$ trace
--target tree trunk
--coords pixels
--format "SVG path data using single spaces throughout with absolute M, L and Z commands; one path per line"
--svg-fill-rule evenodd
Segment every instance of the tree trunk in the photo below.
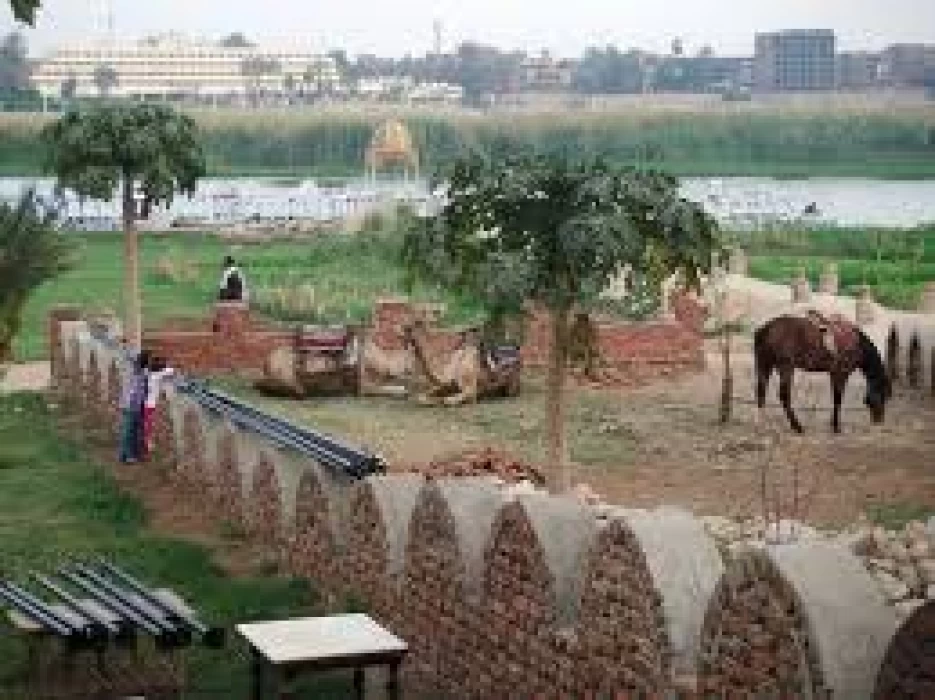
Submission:
M 131 178 L 125 177 L 123 185 L 123 219 L 125 250 L 124 255 L 124 315 L 125 335 L 130 347 L 140 351 L 142 344 L 141 317 L 141 307 L 139 283 L 139 257 L 133 182 Z
M 549 486 L 553 491 L 561 493 L 571 489 L 571 478 L 565 431 L 565 377 L 567 361 L 568 322 L 569 308 L 560 308 L 551 310 L 551 339 L 547 381 L 546 414 L 546 422 L 549 474 Z
M 721 344 L 723 364 L 722 390 L 720 412 L 720 422 L 723 424 L 730 422 L 732 413 L 732 405 L 733 381 L 731 363 L 731 330 L 727 322 L 723 322 Z
M 13 362 L 14 358 L 13 344 L 21 326 L 21 317 L 26 298 L 19 295 L 14 295 L 7 303 L 0 307 L 0 363 Z

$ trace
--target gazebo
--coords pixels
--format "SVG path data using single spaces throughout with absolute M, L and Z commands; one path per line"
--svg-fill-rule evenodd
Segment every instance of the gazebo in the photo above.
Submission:
M 365 162 L 368 174 L 371 180 L 375 180 L 377 168 L 395 164 L 403 164 L 404 174 L 408 181 L 410 168 L 415 180 L 419 175 L 419 159 L 418 152 L 414 145 L 410 132 L 403 123 L 397 120 L 388 120 L 377 128 L 365 153 Z

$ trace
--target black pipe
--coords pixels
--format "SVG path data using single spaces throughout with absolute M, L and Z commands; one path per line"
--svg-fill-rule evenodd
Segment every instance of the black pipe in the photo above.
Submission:
M 208 627 L 187 612 L 157 596 L 131 575 L 103 560 L 99 559 L 96 564 L 107 573 L 118 580 L 138 595 L 144 598 L 153 605 L 166 613 L 173 622 L 182 623 L 198 634 L 202 636 L 205 645 L 212 648 L 223 648 L 225 639 L 225 629 L 217 627 Z
M 135 637 L 135 629 L 129 621 L 122 617 L 116 622 L 106 618 L 85 601 L 76 598 L 45 576 L 36 572 L 31 572 L 32 577 L 41 585 L 59 598 L 66 604 L 86 618 L 106 629 L 107 633 L 118 642 L 131 642 Z
M 6 582 L 6 588 L 22 600 L 35 607 L 47 610 L 47 613 L 74 630 L 79 636 L 91 641 L 98 641 L 102 639 L 106 642 L 106 630 L 80 614 L 76 615 L 77 622 L 68 619 L 68 617 L 54 610 L 46 603 L 33 594 L 14 583 Z
M 172 622 L 160 611 L 155 609 L 144 601 L 136 599 L 130 594 L 104 577 L 100 576 L 97 572 L 82 564 L 76 564 L 74 568 L 78 573 L 116 598 L 121 602 L 152 622 L 174 637 L 179 646 L 187 646 L 191 641 L 191 634 L 189 630 Z
M 69 625 L 61 621 L 49 610 L 44 607 L 36 607 L 21 599 L 7 587 L 6 583 L 0 582 L 0 599 L 6 602 L 13 609 L 41 625 L 45 630 L 74 641 L 79 637 L 76 631 Z
M 166 648 L 176 647 L 174 635 L 169 634 L 124 604 L 100 590 L 74 572 L 60 569 L 59 574 L 77 587 L 84 591 L 103 606 L 120 616 L 127 619 L 144 631 L 155 638 L 161 647 Z

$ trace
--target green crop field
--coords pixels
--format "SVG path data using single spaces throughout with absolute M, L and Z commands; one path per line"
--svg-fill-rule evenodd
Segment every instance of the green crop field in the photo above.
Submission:
M 354 235 L 326 234 L 304 242 L 277 242 L 236 246 L 212 236 L 186 233 L 142 236 L 141 259 L 144 319 L 151 328 L 170 318 L 204 318 L 214 301 L 222 257 L 230 252 L 242 262 L 253 296 L 253 307 L 269 317 L 289 322 L 334 323 L 365 321 L 376 298 L 404 295 L 403 274 L 397 263 L 397 242 L 392 234 L 371 232 Z M 729 234 L 726 239 L 742 244 L 749 253 L 752 276 L 786 284 L 798 268 L 804 267 L 815 285 L 825 263 L 837 262 L 843 291 L 851 292 L 857 284 L 869 284 L 880 301 L 898 308 L 915 308 L 923 282 L 935 280 L 935 227 L 908 231 L 879 231 L 864 229 L 838 229 Z M 73 234 L 79 251 L 77 268 L 41 287 L 26 306 L 23 329 L 15 347 L 19 359 L 34 359 L 45 356 L 45 318 L 50 305 L 73 302 L 88 310 L 120 310 L 122 295 L 122 240 L 118 233 Z M 482 317 L 481 308 L 436 289 L 417 287 L 412 294 L 416 299 L 446 302 L 449 322 L 458 323 Z
M 716 108 L 655 109 L 641 106 L 615 112 L 560 111 L 480 114 L 454 111 L 376 110 L 337 110 L 193 111 L 201 127 L 212 175 L 348 176 L 362 173 L 364 151 L 376 126 L 389 115 L 402 119 L 411 131 L 425 170 L 432 170 L 471 150 L 494 155 L 519 148 L 570 153 L 576 156 L 602 156 L 614 162 L 659 167 L 680 175 L 859 176 L 887 178 L 935 178 L 935 108 L 920 107 L 811 110 L 782 107 L 720 106 Z M 32 174 L 42 167 L 37 128 L 50 117 L 40 115 L 0 114 L 0 172 L 7 174 Z

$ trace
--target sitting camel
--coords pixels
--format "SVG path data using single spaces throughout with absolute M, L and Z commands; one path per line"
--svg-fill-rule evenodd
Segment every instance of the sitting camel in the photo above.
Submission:
M 478 330 L 473 328 L 461 334 L 459 344 L 442 367 L 434 367 L 426 352 L 425 325 L 417 322 L 404 328 L 403 334 L 406 345 L 412 352 L 415 374 L 429 387 L 425 390 L 412 392 L 419 404 L 456 406 L 486 398 L 512 396 L 519 395 L 521 363 L 517 352 L 505 353 L 489 352 L 479 340 Z
M 359 396 L 408 396 L 408 380 L 412 373 L 412 353 L 406 348 L 398 350 L 389 350 L 382 348 L 375 343 L 370 333 L 364 333 L 357 350 L 357 360 L 359 375 Z

